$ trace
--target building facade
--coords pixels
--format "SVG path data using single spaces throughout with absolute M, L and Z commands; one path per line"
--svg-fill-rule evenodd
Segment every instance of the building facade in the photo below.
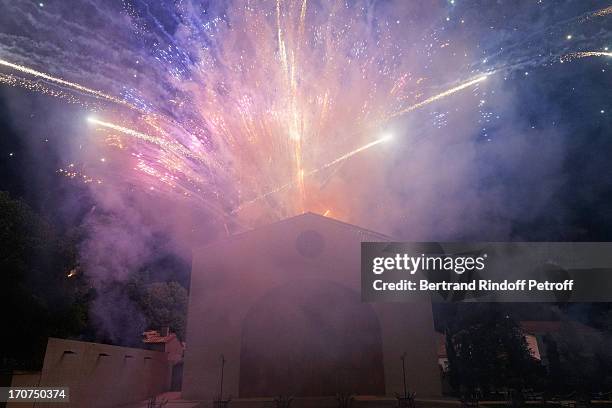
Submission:
M 441 391 L 431 304 L 427 299 L 410 303 L 363 303 L 360 294 L 360 243 L 367 241 L 389 241 L 388 237 L 331 219 L 312 214 L 305 214 L 229 238 L 194 252 L 191 282 L 183 383 L 183 398 L 191 400 L 212 400 L 220 397 L 245 398 L 290 395 L 301 397 L 333 396 L 341 393 L 362 395 L 391 396 L 404 390 L 402 356 L 404 357 L 407 387 L 421 396 L 439 396 Z

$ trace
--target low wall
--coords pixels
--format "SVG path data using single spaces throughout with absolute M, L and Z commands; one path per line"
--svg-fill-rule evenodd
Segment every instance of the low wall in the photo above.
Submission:
M 15 388 L 26 387 L 38 387 L 40 383 L 41 372 L 25 371 L 13 371 L 11 379 L 10 386 Z M 7 402 L 5 406 L 9 408 L 34 408 L 36 404 L 32 403 L 23 403 L 25 402 L 17 403 L 9 403 Z M 0 402 L 0 407 L 4 406 Z
M 166 353 L 155 351 L 114 346 L 95 343 L 49 338 L 40 379 L 40 387 L 64 386 L 70 388 L 70 403 L 44 403 L 45 408 L 57 407 L 62 408 L 82 407 L 101 408 L 113 407 L 142 400 L 169 390 L 171 370 Z

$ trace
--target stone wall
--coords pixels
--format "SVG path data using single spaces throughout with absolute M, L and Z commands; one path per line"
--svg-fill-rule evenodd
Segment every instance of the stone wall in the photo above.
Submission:
M 156 351 L 115 346 L 95 343 L 49 338 L 42 370 L 40 374 L 40 387 L 70 387 L 70 403 L 44 403 L 45 408 L 61 408 L 84 407 L 99 408 L 114 407 L 133 402 L 141 401 L 169 390 L 171 370 L 166 353 Z M 20 377 L 14 377 L 14 381 L 18 381 Z M 20 403 L 14 406 L 27 406 Z

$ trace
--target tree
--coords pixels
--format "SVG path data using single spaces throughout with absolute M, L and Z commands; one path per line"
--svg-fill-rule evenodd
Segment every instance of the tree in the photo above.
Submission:
M 462 394 L 472 394 L 478 390 L 486 395 L 492 391 L 502 389 L 521 390 L 526 387 L 533 387 L 538 369 L 537 363 L 532 357 L 522 332 L 517 323 L 504 313 L 498 304 L 464 304 L 454 322 L 447 332 L 447 343 L 451 378 Z
M 156 282 L 146 285 L 142 285 L 138 283 L 134 283 L 132 293 L 141 309 L 148 323 L 148 327 L 158 329 L 167 325 L 181 339 L 185 338 L 186 317 L 187 311 L 188 297 L 187 290 L 177 282 Z
M 610 338 L 603 333 L 588 327 L 574 324 L 565 324 L 559 334 L 549 341 L 549 346 L 554 344 L 554 350 L 557 354 L 555 365 L 551 364 L 548 369 L 552 387 L 563 390 L 567 393 L 574 392 L 578 398 L 588 399 L 595 392 L 609 392 L 612 387 L 612 353 L 609 346 Z
M 58 232 L 50 222 L 35 212 L 23 202 L 12 198 L 5 192 L 0 192 L 0 305 L 3 315 L 3 326 L 11 328 L 3 339 L 9 343 L 0 349 L 0 364 L 5 369 L 40 369 L 48 336 L 67 337 L 78 335 L 87 324 L 89 289 L 83 277 L 75 273 L 77 266 L 75 255 L 74 242 Z

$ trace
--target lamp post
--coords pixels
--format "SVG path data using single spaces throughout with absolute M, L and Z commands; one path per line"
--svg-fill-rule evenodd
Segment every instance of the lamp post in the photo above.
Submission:
M 407 353 L 405 352 L 404 352 L 401 357 L 403 374 L 403 384 L 404 394 L 404 398 L 406 398 L 408 397 L 406 380 L 406 374 L 405 361 Z
M 220 385 L 220 389 L 219 400 L 222 401 L 223 399 L 223 391 L 224 371 L 224 366 L 226 361 L 223 354 L 221 354 L 221 366 Z

